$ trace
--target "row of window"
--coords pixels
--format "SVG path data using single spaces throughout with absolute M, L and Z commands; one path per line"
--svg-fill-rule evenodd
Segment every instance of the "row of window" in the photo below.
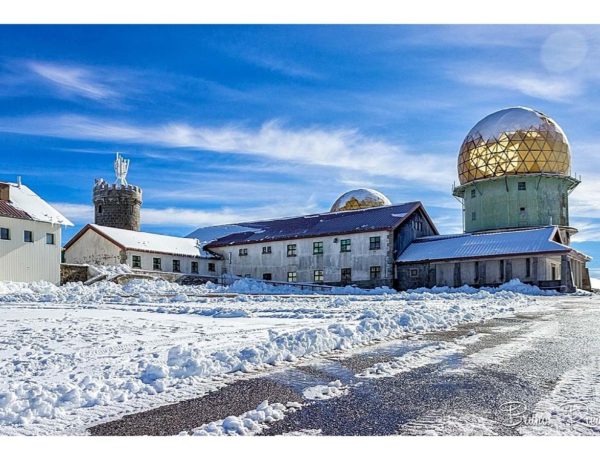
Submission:
M 518 182 L 517 187 L 518 191 L 526 191 L 526 182 Z M 478 191 L 474 188 L 472 189 L 471 190 L 471 197 L 472 199 L 476 198 L 477 192 Z
M 376 250 L 381 249 L 381 236 L 369 237 L 369 250 Z M 313 242 L 313 248 L 312 255 L 324 255 L 324 242 Z M 344 253 L 351 252 L 351 239 L 342 239 L 340 242 L 340 252 Z M 287 257 L 293 257 L 297 256 L 297 244 L 287 244 Z M 262 254 L 272 254 L 272 246 L 262 246 Z M 248 256 L 248 248 L 240 248 L 238 252 L 238 256 Z
M 340 279 L 342 283 L 348 283 L 352 281 L 352 272 L 351 268 L 341 268 L 341 275 Z M 376 280 L 381 279 L 381 266 L 370 266 L 370 280 Z M 324 270 L 313 270 L 313 282 L 324 282 Z M 292 283 L 298 282 L 298 275 L 296 271 L 292 271 L 287 273 L 287 282 Z M 272 280 L 272 273 L 263 273 L 263 280 L 269 281 Z M 248 277 L 251 275 L 245 275 Z
M 0 240 L 11 240 L 11 233 L 9 228 L 5 228 L 1 227 L 0 230 Z M 34 241 L 34 235 L 32 231 L 26 230 L 24 232 L 23 241 L 33 243 Z M 46 244 L 55 245 L 55 235 L 52 233 L 46 233 Z
M 142 269 L 142 261 L 141 256 L 133 255 L 132 258 L 132 268 Z M 162 270 L 162 259 L 154 256 L 153 261 L 153 270 Z M 181 261 L 176 259 L 172 260 L 172 272 L 181 272 Z M 198 274 L 199 272 L 199 263 L 196 261 L 191 261 L 191 273 Z M 215 263 L 208 263 L 208 272 L 216 272 L 216 267 Z

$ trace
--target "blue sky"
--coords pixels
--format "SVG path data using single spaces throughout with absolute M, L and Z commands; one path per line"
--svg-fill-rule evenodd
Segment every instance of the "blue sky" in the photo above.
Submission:
M 17 175 L 78 225 L 65 231 L 65 240 L 92 218 L 91 189 L 95 177 L 113 180 L 112 160 L 117 149 L 132 160 L 128 180 L 144 189 L 143 230 L 183 235 L 200 226 L 325 211 L 342 192 L 362 186 L 379 189 L 394 202 L 422 200 L 443 233 L 461 231 L 460 207 L 450 192 L 456 177 L 456 154 L 465 135 L 478 120 L 501 107 L 527 105 L 551 116 L 564 128 L 572 147 L 573 171 L 584 180 L 571 196 L 571 222 L 581 229 L 574 246 L 599 259 L 591 264 L 600 269 L 600 175 L 597 148 L 600 144 L 600 27 L 593 26 L 0 26 L 0 180 L 14 180 Z

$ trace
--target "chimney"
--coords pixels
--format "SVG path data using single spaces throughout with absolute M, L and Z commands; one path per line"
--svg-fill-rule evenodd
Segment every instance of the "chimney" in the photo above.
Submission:
M 21 188 L 22 183 L 21 176 L 17 176 L 17 184 L 18 188 Z
M 10 185 L 5 183 L 0 183 L 0 200 L 5 201 L 9 201 L 10 199 Z

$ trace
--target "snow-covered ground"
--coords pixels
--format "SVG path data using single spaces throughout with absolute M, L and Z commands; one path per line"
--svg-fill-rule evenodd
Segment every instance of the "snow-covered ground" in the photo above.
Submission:
M 533 288 L 512 281 L 499 289 L 446 288 L 399 293 L 386 289 L 367 291 L 354 288 L 341 289 L 330 295 L 307 295 L 287 286 L 277 288 L 249 280 L 241 280 L 230 286 L 181 286 L 163 281 L 135 280 L 123 286 L 106 281 L 89 286 L 75 283 L 60 287 L 44 283 L 0 283 L 0 434 L 25 434 L 82 433 L 90 425 L 122 415 L 201 395 L 232 380 L 340 350 L 349 350 L 375 341 L 396 338 L 407 334 L 449 329 L 459 324 L 477 321 L 526 309 L 550 307 L 554 300 Z M 334 382 L 326 389 L 315 389 L 315 397 L 334 397 L 345 390 Z M 372 376 L 401 372 L 402 362 L 398 360 L 388 369 L 372 369 Z M 236 421 L 229 420 L 198 431 L 227 431 Z M 241 416 L 257 421 L 262 416 L 255 412 Z M 259 410 L 282 411 L 280 407 L 266 406 Z

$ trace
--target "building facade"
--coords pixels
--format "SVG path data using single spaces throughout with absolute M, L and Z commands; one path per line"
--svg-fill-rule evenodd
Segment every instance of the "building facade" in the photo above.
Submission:
M 202 250 L 198 241 L 191 238 L 185 238 L 99 226 L 94 224 L 88 224 L 66 244 L 64 254 L 65 262 L 69 264 L 114 265 L 126 264 L 135 272 L 156 274 L 186 275 L 216 279 L 222 271 L 222 260 L 218 257 Z
M 394 258 L 415 238 L 438 234 L 437 230 L 420 202 L 389 205 L 380 193 L 369 190 L 361 189 L 345 194 L 337 200 L 332 211 L 326 213 L 265 221 L 249 222 L 231 225 L 201 228 L 189 235 L 204 242 L 205 249 L 221 257 L 223 261 L 223 272 L 242 277 L 248 277 L 270 281 L 297 283 L 321 283 L 331 285 L 354 285 L 364 287 L 393 286 L 395 278 Z
M 496 112 L 484 118 L 469 131 L 460 149 L 458 160 L 458 172 L 460 183 L 452 192 L 462 203 L 464 234 L 425 239 L 416 239 L 397 259 L 398 287 L 402 289 L 439 286 L 495 286 L 516 278 L 531 284 L 569 292 L 577 288 L 592 289 L 586 264 L 591 258 L 570 247 L 571 236 L 578 231 L 569 224 L 569 195 L 581 181 L 571 176 L 571 154 L 566 135 L 555 121 L 540 112 L 525 107 L 514 107 Z
M 57 285 L 60 281 L 61 241 L 62 226 L 72 226 L 71 222 L 27 187 L 19 183 L 0 182 L 0 281 L 30 282 L 41 281 L 47 281 Z

